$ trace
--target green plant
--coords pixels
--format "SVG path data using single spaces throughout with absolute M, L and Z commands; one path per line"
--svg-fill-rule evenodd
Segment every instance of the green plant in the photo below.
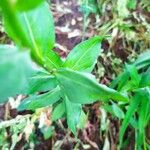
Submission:
M 100 111 L 102 112 L 101 119 L 101 127 L 100 132 L 106 130 L 105 134 L 107 135 L 108 122 L 104 118 L 103 114 L 103 110 L 120 119 L 122 122 L 119 139 L 120 141 L 120 148 L 125 149 L 127 145 L 130 145 L 130 137 L 128 131 L 127 138 L 124 134 L 128 127 L 131 126 L 132 130 L 130 131 L 135 131 L 135 149 L 149 149 L 150 143 L 147 134 L 146 136 L 147 128 L 150 124 L 150 61 L 150 50 L 140 55 L 134 63 L 126 64 L 123 72 L 118 76 L 117 66 L 112 68 L 116 70 L 117 78 L 111 83 L 110 87 L 114 89 L 116 88 L 119 92 L 123 93 L 129 97 L 129 102 L 124 103 L 120 102 L 114 103 L 113 101 L 109 101 L 109 103 L 103 103 L 103 106 L 100 107 Z M 138 0 L 116 0 L 112 1 L 110 0 L 92 1 L 95 3 L 90 3 L 90 0 L 85 0 L 81 6 L 81 7 L 86 18 L 85 22 L 92 23 L 88 17 L 90 13 L 96 13 L 95 18 L 99 20 L 93 23 L 94 29 L 99 27 L 100 31 L 99 35 L 104 35 L 111 34 L 112 38 L 109 43 L 108 53 L 112 53 L 111 54 L 112 63 L 114 61 L 113 52 L 119 53 L 121 48 L 121 54 L 126 53 L 131 54 L 127 59 L 133 58 L 133 56 L 136 57 L 137 53 L 149 48 L 149 35 L 150 28 L 147 17 L 143 12 L 148 13 L 150 6 L 150 2 L 146 0 L 141 0 L 138 4 Z M 141 13 L 137 12 L 138 8 L 141 8 Z M 106 59 L 107 64 L 108 59 Z M 105 61 L 103 64 L 105 65 Z M 109 61 L 109 65 L 111 64 Z M 119 63 L 119 67 L 121 66 Z M 110 77 L 112 78 L 112 74 Z
M 120 138 L 119 136 L 120 142 L 120 146 L 122 147 L 125 143 L 127 140 L 124 141 L 124 135 L 127 128 L 130 124 L 135 130 L 135 149 L 144 149 L 144 150 L 148 149 L 148 142 L 146 134 L 146 129 L 148 126 L 150 122 L 150 52 L 149 50 L 141 54 L 135 62 L 130 64 L 126 64 L 125 67 L 124 72 L 120 75 L 111 83 L 111 87 L 113 88 L 117 88 L 118 91 L 125 93 L 128 95 L 130 100 L 128 104 L 126 103 L 118 103 L 118 106 L 125 109 L 126 113 L 119 109 L 113 109 L 113 105 L 109 106 L 104 106 L 105 109 L 116 116 L 120 119 L 124 119 L 123 120 L 120 131 Z M 122 115 L 119 114 L 124 114 Z
M 27 94 L 30 96 L 23 100 L 18 108 L 19 111 L 26 109 L 29 110 L 33 110 L 51 105 L 54 105 L 52 117 L 53 121 L 65 116 L 69 127 L 74 134 L 76 134 L 76 126 L 82 119 L 81 117 L 84 113 L 82 109 L 82 104 L 87 104 L 92 103 L 98 100 L 103 100 L 107 102 L 110 99 L 121 101 L 128 101 L 128 98 L 122 94 L 97 82 L 95 78 L 90 73 L 93 69 L 97 58 L 100 52 L 100 43 L 104 37 L 94 37 L 79 44 L 73 48 L 73 49 L 67 57 L 65 61 L 62 60 L 60 56 L 53 51 L 55 40 L 54 26 L 52 14 L 49 10 L 47 3 L 43 0 L 37 1 L 32 1 L 24 6 L 24 1 L 17 1 L 13 4 L 11 0 L 0 0 L 0 7 L 2 8 L 4 23 L 4 27 L 6 32 L 13 41 L 15 42 L 16 46 L 2 45 L 0 47 L 0 56 L 1 60 L 0 65 L 0 83 L 1 87 L 0 94 L 0 103 L 5 102 L 10 96 L 14 96 L 17 94 Z M 30 54 L 34 61 L 40 67 L 38 67 L 30 60 Z M 39 92 L 43 92 L 44 93 L 39 95 Z

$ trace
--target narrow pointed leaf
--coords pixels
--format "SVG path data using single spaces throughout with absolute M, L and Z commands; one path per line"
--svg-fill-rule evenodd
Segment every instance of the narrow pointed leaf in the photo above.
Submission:
M 55 121 L 59 119 L 64 115 L 66 110 L 64 102 L 62 102 L 58 104 L 54 109 L 52 113 L 52 120 Z
M 27 92 L 28 94 L 32 94 L 36 92 L 44 92 L 50 90 L 51 90 L 57 86 L 57 82 L 55 77 L 49 74 L 48 72 L 44 71 L 40 71 L 38 72 L 30 78 L 29 79 L 29 86 L 27 88 Z
M 148 50 L 139 55 L 138 59 L 134 62 L 134 65 L 139 69 L 141 69 L 142 68 L 150 65 L 150 50 Z
M 148 88 L 144 88 L 140 90 L 141 96 L 142 101 L 141 102 L 139 114 L 139 118 L 138 122 L 139 128 L 138 128 L 140 132 L 144 132 L 146 126 L 147 126 L 150 116 L 150 88 L 146 87 Z
M 142 74 L 142 77 L 140 83 L 140 87 L 144 87 L 149 86 L 150 88 L 150 66 L 149 68 L 146 72 Z
M 112 89 L 111 89 L 104 85 L 100 84 L 97 83 L 96 80 L 95 80 L 86 74 L 85 76 L 85 73 L 82 73 L 68 69 L 60 69 L 56 74 L 56 76 L 59 82 L 60 86 L 64 91 L 68 97 L 69 100 L 75 103 L 85 104 L 90 103 L 92 103 L 97 100 L 104 100 L 113 99 L 119 101 L 127 101 L 127 98 L 118 92 Z
M 139 94 L 137 93 L 133 98 L 130 103 L 126 114 L 125 113 L 125 117 L 121 126 L 119 138 L 120 140 L 120 146 L 122 143 L 123 137 L 127 127 L 129 125 L 130 121 L 130 119 L 131 119 L 133 114 L 136 112 L 141 100 L 141 98 Z
M 18 108 L 19 111 L 24 110 L 34 110 L 38 108 L 45 107 L 53 104 L 59 100 L 60 98 L 60 90 L 58 87 L 54 89 L 55 90 L 50 91 L 47 93 L 41 95 L 37 95 L 31 96 L 27 98 L 22 101 Z
M 84 71 L 86 71 L 91 72 L 93 69 L 97 59 L 100 54 L 101 50 L 101 43 L 100 43 L 102 39 L 102 37 L 96 37 L 92 38 L 81 43 L 74 47 L 74 48 L 70 53 L 67 58 L 64 64 L 65 67 L 70 68 L 73 70 Z
M 135 66 L 133 65 L 127 65 L 126 63 L 126 70 L 128 71 L 131 78 L 132 83 L 133 81 L 134 86 L 138 87 L 139 85 L 139 83 L 141 79 Z
M 66 96 L 65 101 L 66 108 L 67 114 L 67 122 L 68 126 L 74 134 L 75 136 L 76 134 L 76 126 L 78 123 L 80 118 L 81 112 L 82 109 L 81 104 L 71 103 L 73 102 L 69 101 L 69 100 Z
M 135 66 L 136 66 L 137 70 L 141 69 L 145 67 L 149 67 L 150 65 L 150 50 L 147 50 L 147 51 L 139 55 L 139 56 L 135 62 L 133 63 L 131 64 Z M 129 70 L 127 70 L 125 69 L 123 73 L 120 74 L 117 78 L 113 80 L 110 86 L 111 88 L 115 88 L 118 84 L 118 90 L 122 90 L 121 89 L 126 82 L 128 81 L 129 77 L 130 73 L 129 75 Z

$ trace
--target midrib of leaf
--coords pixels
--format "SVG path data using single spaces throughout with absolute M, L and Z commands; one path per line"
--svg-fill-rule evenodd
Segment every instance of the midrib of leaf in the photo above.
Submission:
M 88 86 L 88 85 L 83 83 L 79 81 L 73 80 L 74 82 L 75 82 L 80 85 L 83 86 L 88 89 L 92 91 L 92 90 L 96 92 L 96 95 L 98 95 L 102 97 L 102 94 L 99 94 L 99 93 L 101 90 L 103 94 L 103 98 L 113 98 L 114 100 L 118 100 L 120 98 L 124 101 L 126 100 L 127 102 L 127 98 L 126 98 L 122 95 L 118 93 L 114 90 L 113 89 L 109 89 L 107 86 L 103 85 L 101 85 L 91 80 L 90 80 L 94 85 L 95 83 L 94 87 L 92 86 Z M 59 75 L 67 79 L 68 80 L 70 81 L 68 82 L 72 81 L 72 79 L 69 78 L 64 75 L 60 74 Z M 61 81 L 58 82 L 64 87 L 61 83 Z M 118 94 L 116 95 L 119 96 L 118 98 L 114 95 Z M 56 76 L 57 78 L 57 75 Z
M 34 36 L 32 30 L 30 23 L 27 17 L 26 13 L 23 13 L 24 18 L 28 29 L 31 41 L 33 45 L 33 47 L 37 56 L 39 56 L 37 57 L 41 59 L 39 60 L 42 60 L 41 55 L 39 52 L 39 50 L 37 44 L 36 44 Z
M 93 48 L 93 44 L 94 46 L 97 41 L 98 40 L 96 40 L 88 49 L 88 50 L 84 52 L 82 56 L 78 59 L 72 68 L 73 69 L 79 64 L 77 63 L 81 61 L 79 60 L 83 60 L 81 59 L 88 53 L 92 46 Z
M 61 76 L 71 81 L 73 81 L 80 85 L 85 87 L 89 89 L 94 89 L 92 90 L 96 91 L 95 88 L 89 86 L 85 84 L 82 84 L 82 82 L 80 82 L 70 79 L 67 77 L 61 74 L 58 74 Z M 102 89 L 101 87 L 92 81 L 90 82 L 92 82 L 97 86 Z
M 55 78 L 49 75 L 44 75 L 42 76 L 36 76 L 29 78 L 32 79 L 51 79 Z
M 52 62 L 50 58 L 46 56 L 48 61 L 56 68 L 58 68 L 58 67 L 53 61 Z

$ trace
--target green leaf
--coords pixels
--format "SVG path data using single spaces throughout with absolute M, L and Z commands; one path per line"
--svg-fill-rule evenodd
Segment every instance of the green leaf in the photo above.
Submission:
M 19 111 L 27 109 L 28 110 L 34 110 L 38 108 L 45 107 L 53 104 L 59 100 L 60 98 L 60 90 L 58 87 L 56 88 L 55 89 L 50 91 L 47 93 L 41 95 L 37 95 L 31 96 L 27 98 L 22 101 L 18 108 Z
M 143 73 L 140 84 L 140 87 L 144 87 L 149 86 L 150 88 L 150 68 L 144 73 Z
M 26 87 L 28 87 L 28 80 L 36 71 L 33 67 L 33 65 L 31 61 L 31 59 L 28 52 L 19 52 L 15 47 L 6 45 L 0 45 L 0 85 L 1 85 L 0 92 L 0 103 L 2 103 L 8 100 L 8 97 L 18 95 L 16 94 L 21 94 L 26 93 Z
M 128 9 L 136 9 L 137 1 L 138 0 L 128 0 L 127 5 Z
M 118 84 L 118 90 L 120 91 L 128 80 L 131 75 L 131 73 L 130 69 L 127 70 L 126 68 L 123 73 L 120 74 L 117 78 L 113 80 L 110 86 L 111 88 L 115 88 Z M 150 64 L 150 50 L 147 50 L 147 51 L 139 55 L 139 56 L 135 62 L 130 65 L 135 66 L 136 66 L 137 71 L 138 70 L 149 66 Z M 139 76 L 138 79 L 136 82 L 138 83 L 139 81 Z M 131 69 L 134 70 L 136 69 Z M 134 73 L 135 75 L 135 70 Z
M 126 114 L 125 113 L 125 117 L 122 123 L 119 136 L 120 144 L 121 147 L 122 143 L 122 142 L 124 134 L 128 125 L 129 125 L 130 119 L 131 119 L 133 114 L 136 112 L 139 105 L 141 101 L 141 98 L 139 97 L 139 93 L 136 93 L 138 94 L 134 94 L 136 95 L 132 98 L 130 103 Z
M 150 112 L 150 88 L 146 87 L 148 88 L 144 88 L 139 91 L 141 95 L 141 99 L 142 99 L 139 111 L 137 112 L 139 113 L 138 126 L 139 133 L 137 139 L 139 145 L 142 145 L 143 141 L 143 140 L 145 137 L 145 129 L 148 124 L 150 117 L 149 110 Z
M 52 113 L 52 120 L 55 121 L 59 119 L 65 114 L 65 110 L 66 110 L 64 102 L 62 102 L 58 104 L 54 109 Z
M 45 58 L 44 62 L 45 61 L 44 63 L 47 69 L 48 68 L 49 70 L 61 68 L 63 64 L 63 62 L 58 54 L 53 51 L 48 51 L 50 52 L 45 53 L 44 60 Z
M 4 21 L 4 25 L 5 29 L 8 34 L 18 45 L 29 48 L 31 49 L 33 58 L 40 64 L 44 63 L 43 62 L 43 55 L 53 48 L 54 46 L 55 41 L 54 24 L 52 13 L 50 12 L 48 4 L 45 2 L 43 2 L 34 9 L 29 11 L 23 12 L 11 8 L 11 4 L 9 0 L 8 1 L 2 0 L 0 4 L 3 9 Z
M 79 121 L 77 125 L 78 128 L 80 129 L 84 129 L 86 124 L 88 120 L 88 116 L 85 114 L 83 110 L 82 109 Z
M 68 69 L 60 69 L 56 74 L 56 76 L 59 82 L 61 88 L 62 88 L 69 99 L 71 101 L 75 103 L 86 104 L 95 102 L 95 101 L 100 99 L 103 100 L 113 99 L 119 101 L 127 101 L 127 98 L 116 91 L 107 87 L 107 86 L 99 84 L 96 81 L 93 77 L 89 76 L 89 74 L 82 73 Z
M 118 84 L 118 88 L 116 89 L 120 91 L 126 82 L 129 78 L 129 73 L 126 71 L 124 71 L 124 72 L 117 76 L 110 84 L 110 88 L 115 88 Z
M 18 7 L 16 8 L 23 11 L 32 9 L 36 7 L 41 3 L 44 1 L 42 0 L 17 0 L 13 3 L 12 1 L 12 4 L 16 7 Z
M 132 81 L 135 87 L 139 87 L 139 84 L 141 79 L 135 66 L 133 65 L 127 65 L 126 63 L 126 67 L 127 73 L 128 71 L 131 78 L 131 82 Z
M 124 116 L 125 116 L 123 111 L 122 110 L 117 104 L 113 103 L 112 104 L 112 105 L 105 104 L 103 107 L 105 110 L 111 114 L 112 114 L 120 119 L 124 118 Z
M 28 94 L 32 94 L 36 92 L 44 92 L 52 89 L 56 87 L 57 85 L 57 83 L 56 78 L 47 72 L 45 71 L 39 71 L 30 78 L 29 79 L 29 86 L 27 88 L 27 92 Z
M 150 50 L 145 51 L 144 53 L 140 54 L 138 58 L 134 63 L 134 65 L 138 68 L 136 69 L 140 69 L 146 67 L 150 65 Z
M 73 70 L 86 71 L 91 72 L 93 69 L 96 62 L 97 58 L 99 55 L 101 51 L 100 43 L 102 39 L 102 37 L 95 37 L 93 38 L 92 38 L 81 43 L 74 47 L 74 48 L 70 53 L 67 58 L 64 64 L 64 67 L 71 68 Z
M 82 107 L 80 104 L 73 103 L 69 100 L 67 96 L 65 96 L 65 102 L 67 114 L 67 122 L 68 126 L 74 134 L 75 136 L 76 134 L 76 126 L 78 123 L 80 118 Z
M 49 139 L 53 134 L 54 130 L 54 127 L 52 126 L 45 126 L 40 129 L 43 134 L 45 140 Z
M 118 87 L 117 90 L 121 91 L 121 90 L 127 82 L 129 78 L 129 73 L 130 72 L 126 71 L 124 73 L 120 75 L 118 79 L 120 79 L 116 82 L 118 83 Z M 116 80 L 116 79 L 115 78 L 115 80 Z

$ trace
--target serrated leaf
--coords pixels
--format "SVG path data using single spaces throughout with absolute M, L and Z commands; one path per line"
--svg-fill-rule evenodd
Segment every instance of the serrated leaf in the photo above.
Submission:
M 11 8 L 11 4 L 10 0 L 6 1 L 2 0 L 0 4 L 1 4 L 4 16 L 4 26 L 8 34 L 18 45 L 29 48 L 31 49 L 33 58 L 39 63 L 42 64 L 43 62 L 43 55 L 53 48 L 54 47 L 55 39 L 54 26 L 52 14 L 50 11 L 48 6 L 46 2 L 43 2 L 34 9 L 29 11 L 23 12 L 21 12 L 15 9 Z M 7 11 L 5 10 L 5 6 L 7 7 Z
M 65 114 L 65 110 L 66 110 L 64 102 L 62 102 L 58 104 L 54 109 L 52 113 L 52 120 L 55 121 L 58 119 L 59 119 Z
M 27 92 L 28 94 L 32 94 L 36 92 L 44 92 L 50 90 L 51 90 L 57 86 L 57 82 L 56 78 L 47 72 L 45 71 L 39 71 L 30 78 L 29 79 L 29 86 L 27 88 Z
M 36 71 L 33 66 L 31 59 L 28 52 L 22 52 L 18 51 L 15 47 L 6 45 L 0 45 L 0 85 L 1 85 L 0 90 L 0 103 L 2 103 L 8 100 L 8 97 L 18 95 L 16 94 L 21 94 L 26 93 L 26 87 L 28 87 L 28 81 L 29 79 Z
M 61 88 L 63 89 L 69 100 L 75 103 L 86 104 L 95 102 L 97 100 L 104 100 L 113 99 L 119 101 L 127 101 L 127 98 L 118 92 L 105 86 L 106 85 L 99 84 L 96 82 L 96 78 L 95 80 L 89 76 L 84 73 L 79 72 L 68 69 L 60 69 L 56 74 L 56 76 L 59 82 Z
M 68 126 L 74 134 L 74 135 L 78 134 L 76 132 L 76 126 L 78 123 L 81 113 L 82 108 L 80 104 L 73 103 L 69 100 L 67 96 L 65 96 L 65 101 L 67 116 L 67 122 Z
M 72 70 L 85 71 L 91 72 L 93 69 L 97 59 L 101 51 L 101 46 L 100 48 L 101 43 L 100 43 L 102 39 L 102 37 L 96 37 L 92 38 L 83 42 L 82 42 L 73 48 L 73 49 L 69 54 L 64 64 L 64 67 L 71 68 Z
M 53 104 L 59 100 L 60 98 L 60 90 L 58 86 L 57 88 L 54 88 L 56 89 L 50 91 L 47 93 L 39 95 L 34 95 L 27 98 L 22 101 L 18 108 L 19 111 L 24 110 L 34 110 L 38 108 L 45 107 Z

